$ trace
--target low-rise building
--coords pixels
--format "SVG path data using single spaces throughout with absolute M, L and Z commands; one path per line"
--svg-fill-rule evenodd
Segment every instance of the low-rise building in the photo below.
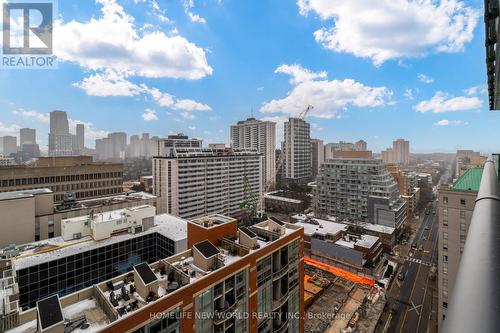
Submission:
M 0 248 L 12 244 L 23 244 L 61 236 L 61 220 L 68 218 L 82 216 L 92 213 L 97 213 L 143 205 L 151 205 L 156 206 L 156 197 L 148 193 L 140 192 L 95 198 L 86 200 L 75 200 L 69 197 L 63 203 L 54 203 L 54 196 L 52 190 L 42 188 L 34 190 L 25 190 L 0 193 L 0 209 L 2 216 L 0 226 Z
M 187 243 L 193 243 L 191 248 L 178 254 L 161 257 L 155 262 L 140 261 L 128 262 L 127 271 L 120 275 L 106 279 L 62 297 L 52 292 L 34 307 L 26 310 L 10 307 L 9 314 L 0 316 L 0 327 L 4 330 L 34 332 L 44 326 L 43 315 L 46 311 L 44 303 L 49 302 L 58 305 L 53 307 L 53 326 L 59 330 L 64 329 L 64 323 L 85 323 L 90 331 L 111 332 L 273 332 L 304 332 L 303 282 L 303 228 L 276 220 L 268 220 L 249 227 L 237 228 L 237 221 L 228 217 L 217 216 L 188 223 L 198 231 L 203 230 L 210 234 L 210 238 L 200 241 L 192 240 Z M 9 291 L 0 295 L 7 302 L 16 302 L 8 295 L 16 290 L 16 285 L 9 285 Z
M 307 207 L 307 202 L 306 198 L 307 194 L 302 194 L 293 192 L 287 193 L 283 191 L 278 190 L 264 194 L 264 200 L 265 208 L 266 212 L 276 212 L 286 214 L 294 213 L 298 213 L 304 211 Z

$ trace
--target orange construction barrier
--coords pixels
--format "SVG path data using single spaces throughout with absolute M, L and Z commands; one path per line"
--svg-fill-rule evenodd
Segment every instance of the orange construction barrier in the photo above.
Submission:
M 331 273 L 335 275 L 356 283 L 362 284 L 370 286 L 374 286 L 375 280 L 363 277 L 356 274 L 336 267 L 304 256 L 304 263 L 316 267 L 320 269 Z

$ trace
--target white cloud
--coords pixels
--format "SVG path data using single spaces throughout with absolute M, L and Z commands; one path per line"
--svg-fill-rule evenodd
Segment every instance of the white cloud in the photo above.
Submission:
M 461 120 L 453 120 L 451 121 L 447 119 L 444 119 L 439 121 L 433 124 L 436 126 L 441 126 L 458 125 L 465 125 L 468 123 Z
M 195 14 L 191 11 L 194 7 L 194 0 L 184 0 L 184 10 L 192 22 L 197 23 L 206 24 L 206 20 L 204 18 L 197 14 Z
M 211 111 L 211 106 L 188 99 L 176 99 L 176 97 L 168 93 L 160 91 L 158 88 L 151 88 L 144 84 L 137 85 L 129 81 L 123 75 L 109 70 L 104 73 L 97 73 L 85 78 L 80 82 L 75 83 L 72 85 L 83 90 L 87 95 L 103 97 L 108 96 L 135 96 L 141 94 L 149 95 L 155 101 L 158 106 L 162 107 L 185 110 L 192 111 Z
M 155 110 L 153 109 L 146 108 L 142 114 L 142 117 L 144 121 L 154 121 L 158 120 L 158 118 Z
M 212 110 L 210 106 L 188 99 L 182 99 L 176 101 L 172 108 L 175 109 L 180 109 L 190 111 L 210 111 Z
M 471 96 L 476 95 L 486 95 L 487 91 L 487 85 L 484 84 L 475 86 L 469 88 L 464 91 L 467 95 Z
M 260 111 L 264 113 L 280 113 L 295 116 L 299 115 L 309 104 L 315 107 L 309 112 L 309 116 L 320 118 L 327 118 L 340 117 L 342 111 L 346 110 L 349 106 L 362 107 L 372 107 L 386 105 L 392 95 L 392 91 L 385 87 L 371 87 L 355 81 L 351 79 L 337 80 L 316 80 L 319 78 L 325 78 L 326 74 L 312 72 L 299 66 L 299 70 L 276 71 L 279 72 L 284 72 L 292 76 L 291 84 L 295 83 L 291 92 L 285 97 L 281 99 L 275 99 L 263 104 Z M 282 64 L 278 69 L 283 68 Z
M 406 89 L 404 93 L 405 98 L 409 99 L 410 100 L 414 100 L 413 91 L 412 89 Z
M 193 120 L 196 119 L 196 116 L 186 111 L 184 111 L 180 113 L 180 116 L 185 119 Z
M 368 58 L 376 65 L 380 65 L 387 60 L 423 56 L 432 52 L 445 52 L 449 53 L 462 51 L 465 44 L 473 40 L 473 32 L 479 16 L 479 10 L 466 6 L 462 1 L 454 0 L 380 0 L 367 2 L 366 0 L 297 0 L 300 13 L 304 16 L 311 12 L 315 13 L 322 20 L 329 23 L 314 33 L 316 41 L 328 49 L 338 52 L 350 53 L 358 57 Z
M 0 136 L 18 136 L 21 126 L 14 124 L 8 125 L 1 122 L 0 123 Z
M 264 87 L 262 86 L 258 87 L 257 86 L 257 91 L 263 91 L 264 89 Z
M 140 34 L 134 24 L 134 18 L 125 12 L 124 8 L 114 0 L 95 0 L 101 7 L 101 16 L 84 22 L 74 20 L 67 22 L 60 20 L 56 21 L 54 29 L 58 31 L 54 36 L 54 49 L 59 59 L 65 61 L 74 62 L 87 69 L 96 70 L 113 70 L 124 75 L 154 78 L 172 78 L 199 79 L 212 74 L 212 69 L 208 64 L 204 50 L 179 35 L 169 36 L 161 31 L 150 31 Z
M 296 84 L 317 79 L 323 79 L 327 77 L 327 72 L 325 71 L 318 72 L 314 72 L 306 68 L 304 68 L 298 64 L 288 65 L 284 64 L 276 68 L 275 73 L 287 74 L 291 76 L 290 83 L 292 84 Z
M 50 120 L 50 117 L 48 113 L 41 113 L 34 111 L 27 111 L 21 108 L 20 109 L 12 111 L 12 114 L 23 117 L 24 118 L 31 119 L 29 118 L 34 119 L 44 123 L 49 124 Z
M 422 101 L 417 104 L 414 108 L 416 111 L 424 113 L 427 112 L 440 113 L 447 112 L 460 111 L 475 110 L 479 109 L 482 105 L 482 100 L 477 97 L 468 97 L 462 96 L 456 97 L 452 97 L 445 93 L 441 91 L 437 91 L 433 97 L 429 100 Z
M 73 83 L 74 86 L 85 91 L 87 95 L 94 96 L 134 96 L 139 94 L 143 89 L 129 81 L 122 75 L 111 70 L 108 70 L 103 73 L 96 73 L 85 78 L 80 82 Z
M 190 131 L 195 131 L 196 129 L 196 127 L 191 125 L 187 127 L 189 128 L 188 129 L 192 130 Z
M 424 83 L 429 84 L 434 82 L 434 80 L 433 78 L 428 76 L 424 74 L 418 74 L 417 78 L 418 78 L 419 81 Z

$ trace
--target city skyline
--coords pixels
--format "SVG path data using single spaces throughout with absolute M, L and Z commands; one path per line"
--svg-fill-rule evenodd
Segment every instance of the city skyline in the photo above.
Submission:
M 306 120 L 311 123 L 312 136 L 327 142 L 366 140 L 375 153 L 384 149 L 396 138 L 403 137 L 412 142 L 412 152 L 452 152 L 459 148 L 473 148 L 485 153 L 494 151 L 492 144 L 498 119 L 495 114 L 488 112 L 485 91 L 484 34 L 479 23 L 482 0 L 458 2 L 445 11 L 442 4 L 413 4 L 407 12 L 401 12 L 400 2 L 393 4 L 395 14 L 427 13 L 427 17 L 415 14 L 414 22 L 429 38 L 422 41 L 422 45 L 412 47 L 411 31 L 397 28 L 397 20 L 389 14 L 385 23 L 377 20 L 373 23 L 378 31 L 390 31 L 407 41 L 390 47 L 358 28 L 361 18 L 356 15 L 334 36 L 331 27 L 340 24 L 360 5 L 355 0 L 340 14 L 326 2 L 306 2 L 244 4 L 227 1 L 172 3 L 163 6 L 148 0 L 88 1 L 75 4 L 59 3 L 59 38 L 55 32 L 56 51 L 60 59 L 58 69 L 51 71 L 2 71 L 0 97 L 0 136 L 11 135 L 23 127 L 36 128 L 40 146 L 46 149 L 49 111 L 62 109 L 70 115 L 70 132 L 74 133 L 77 122 L 86 124 L 86 146 L 93 147 L 95 139 L 106 137 L 108 133 L 126 131 L 129 135 L 145 132 L 160 136 L 181 132 L 201 138 L 208 143 L 229 141 L 229 125 L 252 116 L 259 119 L 277 121 L 277 145 L 281 141 L 283 120 L 304 110 L 309 103 L 316 107 Z M 111 45 L 123 48 L 125 61 L 138 56 L 120 43 L 145 41 L 145 36 L 159 36 L 166 45 L 182 47 L 192 51 L 184 66 L 171 66 L 177 60 L 169 53 L 163 61 L 169 64 L 162 70 L 148 65 L 147 59 L 141 59 L 134 68 L 113 66 L 109 55 L 99 50 L 93 58 L 80 50 L 70 49 L 60 38 L 70 38 L 81 29 L 111 29 L 114 24 L 135 35 L 132 40 L 109 41 L 94 34 L 85 37 L 86 46 Z M 343 38 L 366 41 L 366 47 L 344 44 Z M 44 84 L 37 89 L 15 89 L 21 86 L 28 87 L 43 80 Z M 381 2 L 371 10 L 386 10 L 388 5 Z M 234 22 L 239 22 L 239 29 L 232 29 Z M 442 32 L 433 36 L 433 28 Z M 478 132 L 485 133 L 480 137 L 472 134 Z M 157 46 L 145 45 L 155 51 Z

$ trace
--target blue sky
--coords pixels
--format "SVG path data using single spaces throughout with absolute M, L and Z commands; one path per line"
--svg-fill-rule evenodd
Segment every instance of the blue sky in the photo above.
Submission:
M 312 125 L 312 136 L 328 142 L 364 139 L 371 150 L 378 151 L 391 145 L 393 139 L 403 137 L 410 140 L 412 152 L 453 151 L 460 147 L 490 152 L 497 149 L 499 114 L 487 111 L 487 97 L 485 93 L 484 37 L 481 0 L 458 1 L 356 0 L 304 0 L 294 1 L 272 0 L 249 1 L 227 0 L 78 0 L 60 0 L 58 4 L 59 17 L 54 29 L 54 50 L 60 61 L 56 70 L 0 70 L 0 136 L 17 134 L 19 127 L 36 127 L 39 144 L 47 144 L 48 112 L 55 109 L 68 111 L 72 126 L 80 121 L 87 125 L 87 146 L 93 146 L 95 139 L 114 131 L 125 131 L 129 134 L 148 132 L 159 136 L 178 131 L 202 138 L 208 142 L 228 142 L 230 125 L 253 114 L 256 118 L 271 119 L 280 123 L 289 116 L 298 114 L 310 104 L 315 107 L 307 119 Z

